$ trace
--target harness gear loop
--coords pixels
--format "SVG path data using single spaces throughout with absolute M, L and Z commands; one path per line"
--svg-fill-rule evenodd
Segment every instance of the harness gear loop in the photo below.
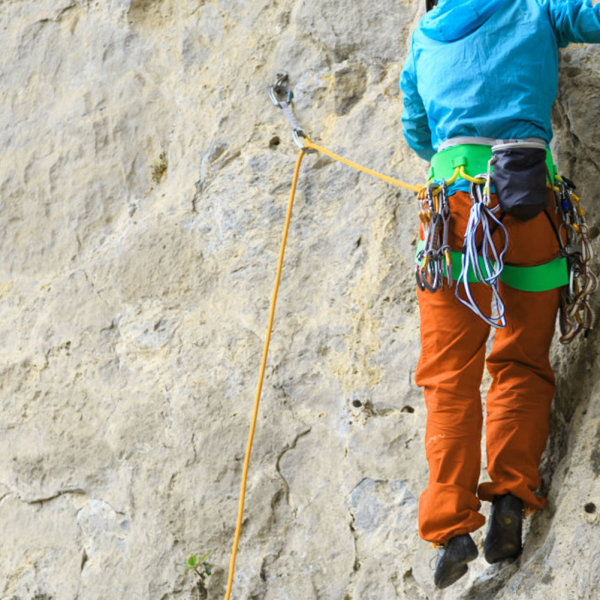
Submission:
M 442 218 L 442 244 L 439 251 L 443 256 L 445 260 L 446 277 L 449 286 L 452 287 L 454 281 L 452 269 L 451 249 L 448 241 L 450 217 L 450 212 L 447 194 L 447 190 L 445 184 L 442 187 L 442 197 L 440 210 Z
M 558 235 L 561 246 L 561 255 L 566 258 L 567 264 L 569 284 L 562 289 L 559 322 L 561 333 L 560 342 L 567 345 L 575 338 L 577 334 L 583 331 L 585 338 L 595 323 L 595 314 L 588 299 L 598 288 L 598 279 L 591 269 L 590 264 L 593 257 L 593 252 L 589 237 L 587 225 L 585 221 L 585 213 L 578 197 L 573 193 L 574 185 L 567 178 L 557 178 L 556 186 L 558 190 L 554 196 L 557 209 L 562 218 L 561 230 L 566 238 L 566 243 L 562 244 L 562 237 Z

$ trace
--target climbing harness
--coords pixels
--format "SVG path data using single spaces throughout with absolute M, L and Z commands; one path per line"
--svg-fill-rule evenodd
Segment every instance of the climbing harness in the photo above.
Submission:
M 598 288 L 598 281 L 590 266 L 593 255 L 583 209 L 578 198 L 572 191 L 574 186 L 568 179 L 558 176 L 549 150 L 545 148 L 545 157 L 539 140 L 534 138 L 525 140 L 493 140 L 473 138 L 456 138 L 443 144 L 440 152 L 433 156 L 428 189 L 435 184 L 440 190 L 446 176 L 455 182 L 459 177 L 469 182 L 472 205 L 462 253 L 450 252 L 452 262 L 460 258 L 461 272 L 455 278 L 457 282 L 455 293 L 459 301 L 492 326 L 498 328 L 505 326 L 504 308 L 498 288 L 499 280 L 512 287 L 525 291 L 544 291 L 561 287 L 560 342 L 567 345 L 582 331 L 585 336 L 595 323 L 595 315 L 588 298 Z M 502 263 L 508 236 L 505 228 L 496 214 L 503 206 L 490 207 L 492 186 L 502 179 L 504 173 L 495 179 L 498 150 L 511 153 L 510 160 L 514 158 L 515 151 L 534 150 L 538 152 L 531 164 L 538 174 L 538 187 L 545 189 L 537 195 L 545 197 L 547 187 L 553 191 L 557 210 L 563 223 L 556 233 L 560 249 L 559 256 L 546 264 L 529 267 L 516 267 Z M 468 284 L 477 282 L 489 285 L 492 291 L 492 315 L 485 315 L 473 298 Z M 504 235 L 504 250 L 498 253 L 491 237 L 492 231 L 500 229 Z M 536 206 L 525 206 L 525 218 L 538 213 L 542 203 L 539 199 Z M 424 254 L 417 253 L 417 261 L 423 266 Z M 539 182 L 547 178 L 546 187 Z M 565 245 L 562 240 L 563 235 L 568 239 Z M 553 229 L 552 219 L 547 215 Z
M 565 178 L 556 178 L 557 184 L 554 188 L 557 207 L 561 212 L 567 243 L 561 245 L 561 257 L 537 267 L 518 267 L 502 264 L 507 241 L 506 229 L 495 214 L 497 207 L 490 207 L 490 178 L 489 147 L 464 148 L 460 146 L 450 147 L 433 157 L 428 185 L 411 185 L 353 162 L 309 140 L 299 125 L 291 108 L 293 94 L 288 85 L 288 75 L 277 74 L 276 83 L 269 88 L 269 96 L 273 104 L 281 110 L 291 124 L 293 139 L 300 149 L 295 167 L 282 237 L 250 428 L 243 467 L 236 525 L 229 567 L 225 600 L 230 600 L 242 525 L 249 466 L 268 354 L 285 251 L 301 164 L 306 153 L 319 152 L 339 162 L 391 184 L 417 193 L 420 209 L 419 215 L 425 239 L 418 245 L 416 275 L 418 287 L 434 292 L 446 282 L 451 287 L 456 280 L 456 297 L 494 327 L 501 327 L 505 322 L 503 305 L 497 289 L 499 278 L 518 289 L 540 291 L 566 285 L 561 319 L 562 343 L 568 343 L 581 331 L 588 332 L 594 325 L 595 317 L 588 298 L 596 290 L 598 282 L 590 267 L 592 252 L 583 210 L 570 182 Z M 472 205 L 463 252 L 452 251 L 448 243 L 450 212 L 448 202 L 448 187 L 460 178 L 469 181 Z M 485 283 L 492 288 L 494 307 L 491 315 L 485 315 L 477 308 L 468 285 L 475 282 Z M 498 253 L 492 239 L 494 227 L 502 229 L 505 240 L 504 249 Z M 465 298 L 458 297 L 459 283 L 464 290 Z M 550 158 L 549 174 L 556 175 Z M 569 278 L 563 281 L 566 275 L 566 264 Z M 485 168 L 472 168 L 484 164 Z M 481 237 L 480 246 L 475 242 Z
M 566 238 L 566 244 L 562 244 L 562 238 L 559 231 L 558 239 L 561 244 L 561 255 L 566 258 L 568 271 L 568 285 L 562 289 L 559 322 L 561 333 L 560 341 L 565 344 L 571 342 L 579 332 L 583 332 L 585 338 L 593 327 L 595 322 L 595 314 L 590 304 L 589 298 L 596 290 L 598 286 L 597 276 L 591 271 L 590 264 L 593 254 L 587 225 L 585 219 L 585 212 L 578 197 L 574 193 L 575 186 L 566 177 L 558 178 L 555 193 L 556 207 L 562 219 L 561 228 Z

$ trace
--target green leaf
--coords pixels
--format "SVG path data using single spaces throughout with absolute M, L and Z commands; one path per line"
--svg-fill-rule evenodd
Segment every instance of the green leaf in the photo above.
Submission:
M 210 576 L 212 572 L 212 568 L 214 566 L 208 563 L 203 563 L 206 575 Z
M 198 563 L 197 562 L 197 556 L 195 555 L 193 555 L 189 557 L 187 563 L 190 568 L 191 568 L 195 567 Z M 202 562 L 202 561 L 203 560 L 199 561 Z
M 198 562 L 198 564 L 202 564 L 207 557 L 213 552 L 211 551 L 209 551 L 203 555 Z

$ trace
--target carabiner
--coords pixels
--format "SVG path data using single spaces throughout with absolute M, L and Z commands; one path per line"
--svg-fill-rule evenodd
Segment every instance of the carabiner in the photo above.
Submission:
M 293 92 L 287 85 L 289 77 L 287 73 L 278 73 L 276 83 L 269 87 L 269 97 L 274 105 L 281 108 L 283 104 L 291 104 L 293 97 Z
M 420 270 L 421 280 L 422 285 L 430 292 L 434 293 L 440 287 L 440 272 L 437 258 L 432 250 L 427 253 L 428 259 L 427 268 L 423 277 L 423 269 Z
M 417 265 L 415 269 L 415 275 L 418 288 L 422 291 L 425 291 L 426 288 L 423 282 L 422 270 L 421 269 L 420 265 Z
M 296 129 L 293 129 L 293 138 L 295 142 L 301 150 L 310 151 L 312 150 L 308 148 L 304 145 L 304 144 L 300 139 L 300 137 L 305 138 L 306 138 L 306 136 L 302 130 L 298 128 L 294 128 Z
M 452 269 L 451 250 L 450 246 L 446 243 L 440 247 L 440 252 L 444 260 L 443 264 L 445 265 L 446 277 L 447 283 L 451 288 L 454 282 Z

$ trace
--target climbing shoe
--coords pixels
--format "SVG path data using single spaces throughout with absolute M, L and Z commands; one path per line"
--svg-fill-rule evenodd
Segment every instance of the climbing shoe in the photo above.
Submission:
M 487 562 L 494 563 L 508 559 L 516 558 L 522 552 L 522 541 L 523 501 L 511 494 L 505 494 L 494 499 L 492 503 L 487 534 L 484 541 L 484 555 Z
M 434 584 L 440 589 L 448 587 L 464 575 L 468 569 L 467 563 L 476 558 L 478 554 L 477 548 L 469 534 L 461 534 L 449 540 L 443 547 L 439 549 L 434 570 Z

